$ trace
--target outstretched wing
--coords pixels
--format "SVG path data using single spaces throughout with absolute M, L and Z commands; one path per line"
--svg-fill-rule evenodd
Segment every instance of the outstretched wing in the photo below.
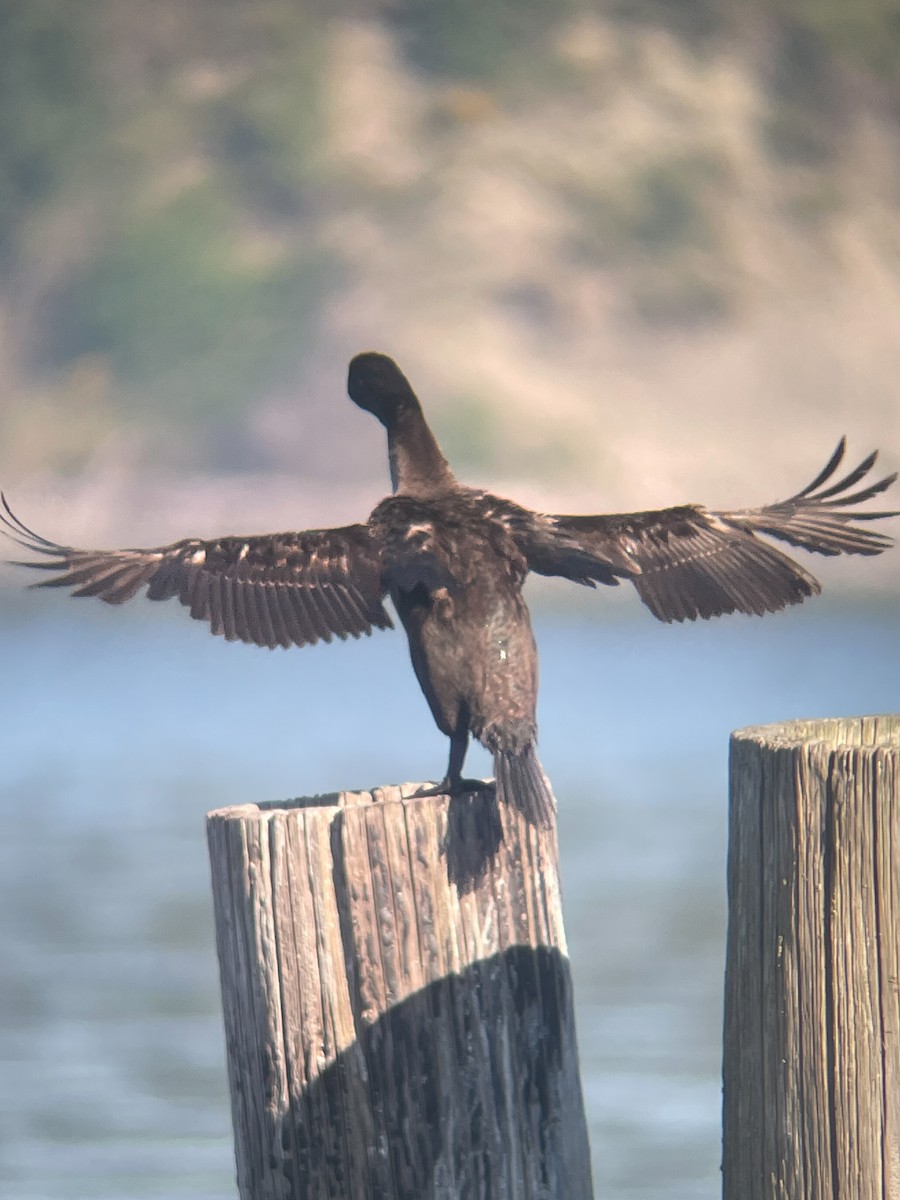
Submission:
M 378 549 L 365 524 L 322 530 L 212 540 L 186 539 L 169 546 L 111 551 L 80 550 L 50 542 L 21 523 L 0 493 L 2 533 L 39 558 L 14 564 L 59 573 L 32 586 L 69 587 L 75 596 L 95 596 L 111 604 L 122 604 L 146 586 L 150 600 L 180 599 L 194 618 L 207 621 L 214 635 L 272 648 L 370 634 L 373 628 L 391 628 L 391 621 L 382 603 L 385 593 Z
M 856 506 L 884 492 L 897 478 L 896 473 L 852 491 L 873 468 L 877 453 L 872 453 L 844 477 L 830 484 L 844 457 L 846 440 L 842 438 L 828 463 L 808 486 L 789 499 L 761 508 L 716 513 L 694 504 L 641 513 L 589 516 L 561 516 L 554 518 L 561 534 L 577 542 L 585 552 L 616 565 L 628 561 L 635 570 L 630 577 L 641 598 L 657 618 L 666 622 L 707 618 L 736 611 L 753 614 L 777 611 L 820 592 L 819 581 L 789 557 L 757 536 L 761 533 L 818 554 L 876 555 L 894 544 L 889 536 L 866 527 L 866 522 L 899 515 L 891 511 L 859 511 Z

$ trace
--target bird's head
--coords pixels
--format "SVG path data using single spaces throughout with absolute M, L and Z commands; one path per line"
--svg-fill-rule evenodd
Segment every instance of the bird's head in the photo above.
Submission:
M 387 426 L 406 410 L 419 407 L 416 396 L 406 378 L 391 358 L 381 353 L 369 351 L 356 355 L 350 362 L 348 374 L 348 392 L 351 399 L 360 407 L 372 413 L 383 424 Z

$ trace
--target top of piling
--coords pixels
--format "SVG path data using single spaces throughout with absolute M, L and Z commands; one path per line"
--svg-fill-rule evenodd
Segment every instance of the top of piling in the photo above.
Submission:
M 432 786 L 421 782 L 408 782 L 400 784 L 375 786 L 367 790 L 330 792 L 317 795 L 279 800 L 252 802 L 213 810 L 206 814 L 208 818 L 242 819 L 250 817 L 267 817 L 279 812 L 301 809 L 343 809 L 362 806 L 406 803 L 426 798 L 418 795 L 421 789 Z
M 833 749 L 842 748 L 873 749 L 900 749 L 900 713 L 864 716 L 817 719 L 802 719 L 768 725 L 743 728 L 732 733 L 732 742 L 752 742 L 766 747 L 785 748 L 819 743 Z

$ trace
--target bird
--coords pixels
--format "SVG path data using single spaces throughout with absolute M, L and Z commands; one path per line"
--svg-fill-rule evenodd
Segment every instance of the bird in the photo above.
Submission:
M 392 490 L 363 523 L 323 529 L 181 541 L 147 549 L 85 550 L 52 542 L 25 526 L 0 492 L 2 531 L 34 556 L 13 564 L 52 573 L 33 587 L 60 587 L 119 606 L 144 589 L 150 600 L 176 599 L 216 635 L 274 649 L 358 636 L 392 628 L 388 597 L 407 635 L 413 668 L 439 730 L 449 739 L 449 760 L 442 780 L 418 793 L 459 796 L 492 786 L 461 774 L 472 736 L 493 755 L 495 799 L 520 811 L 532 825 L 547 829 L 554 821 L 555 799 L 536 752 L 537 651 L 522 587 L 529 573 L 557 577 L 585 586 L 631 584 L 654 617 L 668 624 L 736 613 L 763 615 L 799 603 L 821 591 L 818 579 L 766 538 L 821 555 L 878 555 L 892 545 L 892 538 L 868 525 L 899 514 L 858 508 L 893 485 L 896 473 L 871 482 L 877 451 L 841 476 L 847 446 L 845 436 L 812 482 L 785 500 L 755 508 L 716 512 L 696 503 L 621 514 L 561 515 L 542 513 L 458 481 L 432 432 L 411 383 L 390 356 L 366 350 L 349 363 L 347 389 L 352 402 L 378 419 L 386 432 Z

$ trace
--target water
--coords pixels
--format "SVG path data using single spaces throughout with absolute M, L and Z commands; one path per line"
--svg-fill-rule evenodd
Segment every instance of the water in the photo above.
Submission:
M 223 644 L 167 605 L 116 610 L 55 595 L 0 594 L 0 814 L 0 1194 L 15 1200 L 223 1200 L 236 1195 L 202 815 L 211 807 L 441 774 L 447 753 L 415 684 L 400 634 L 282 654 Z M 697 627 L 661 627 L 636 608 L 628 618 L 598 595 L 587 612 L 536 619 L 542 662 L 541 751 L 557 793 L 567 928 L 575 978 L 579 1040 L 599 1200 L 709 1200 L 719 1196 L 720 1044 L 724 933 L 725 771 L 728 732 L 741 724 L 900 709 L 900 611 L 845 611 L 829 600 L 763 622 L 736 618 Z M 473 773 L 489 769 L 479 751 L 469 765 Z

